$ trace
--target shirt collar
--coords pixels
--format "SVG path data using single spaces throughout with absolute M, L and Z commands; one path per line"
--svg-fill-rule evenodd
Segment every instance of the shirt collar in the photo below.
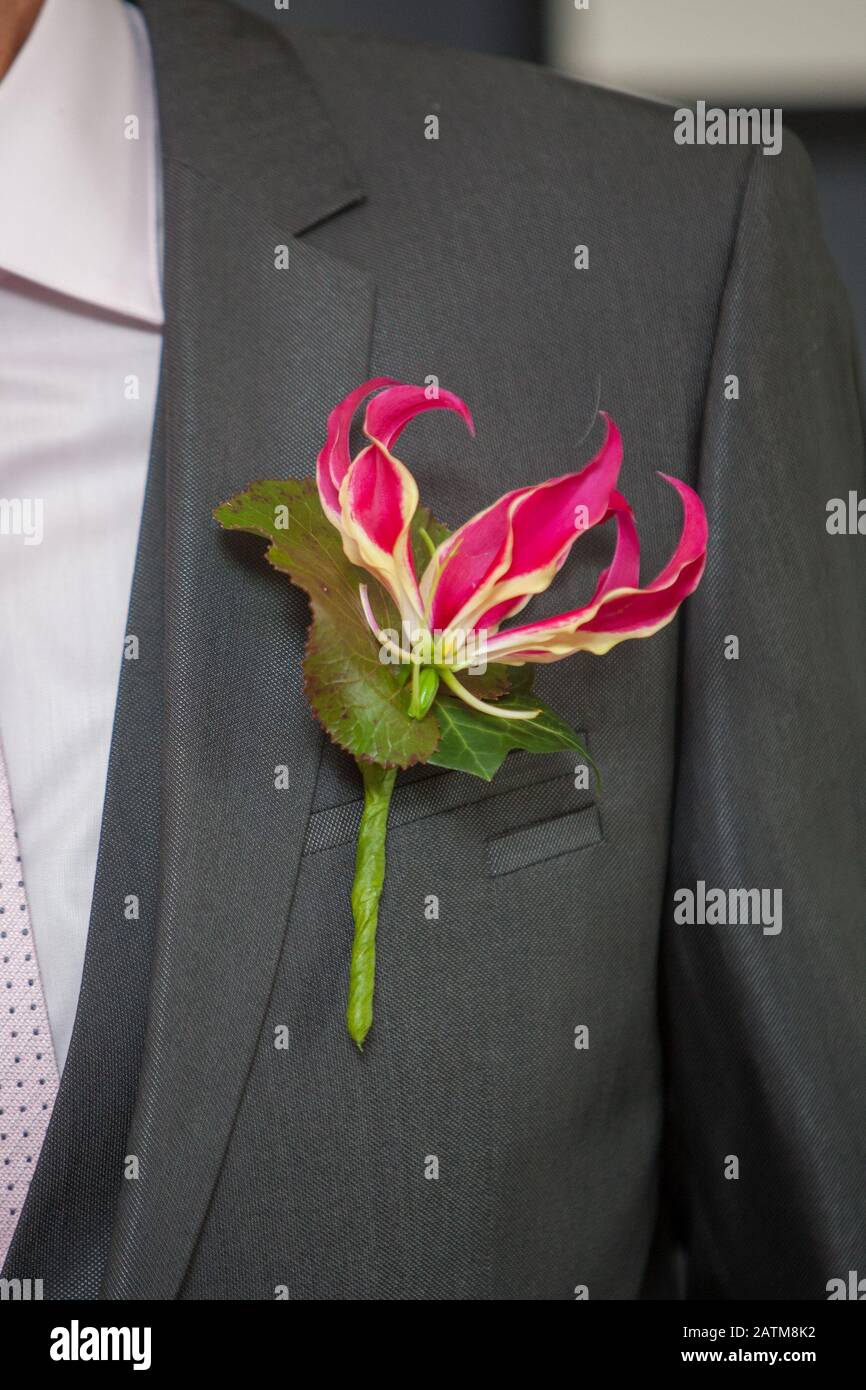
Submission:
M 156 105 L 148 37 L 139 12 L 120 0 L 45 0 L 32 31 L 0 86 L 0 184 L 3 210 L 0 219 L 0 268 L 6 272 L 101 308 L 155 324 L 163 323 L 159 239 L 159 166 Z

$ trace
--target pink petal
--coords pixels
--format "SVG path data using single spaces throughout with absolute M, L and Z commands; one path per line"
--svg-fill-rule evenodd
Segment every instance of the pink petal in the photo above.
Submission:
M 613 558 L 610 565 L 601 573 L 590 606 L 611 590 L 617 588 L 636 588 L 639 582 L 640 558 L 639 539 L 631 507 L 620 492 L 611 493 L 609 510 L 604 520 L 614 518 L 617 528 L 617 540 Z
M 679 542 L 671 558 L 651 583 L 642 590 L 627 591 L 604 602 L 597 614 L 582 625 L 584 632 L 626 632 L 647 626 L 660 626 L 671 618 L 680 604 L 697 586 L 703 573 L 708 535 L 706 513 L 700 498 L 688 485 L 668 475 L 659 474 L 678 491 L 683 504 L 684 518 Z M 613 592 L 615 586 L 609 585 L 605 592 Z
M 367 381 L 344 397 L 329 414 L 325 443 L 317 458 L 317 480 L 320 497 L 326 513 L 337 524 L 340 511 L 339 487 L 351 463 L 349 443 L 352 420 L 357 409 L 367 395 L 381 387 L 394 385 L 394 379 L 387 377 L 376 377 Z
M 524 608 L 529 601 L 529 595 L 515 599 L 508 599 L 490 608 L 475 621 L 473 630 L 477 632 L 484 631 L 492 635 L 502 622 L 513 616 Z
M 649 636 L 672 619 L 683 600 L 696 589 L 704 569 L 708 531 L 705 511 L 698 495 L 688 485 L 661 474 L 678 491 L 683 505 L 684 518 L 679 541 L 670 560 L 655 579 L 643 589 L 635 587 L 638 560 L 637 537 L 626 502 L 618 493 L 613 495 L 611 511 L 618 523 L 618 544 L 611 566 L 601 575 L 593 600 L 582 608 L 535 623 L 501 632 L 490 639 L 485 647 L 489 660 L 524 661 L 554 661 L 582 649 L 603 653 L 624 638 Z
M 470 629 L 500 621 L 522 608 L 530 596 L 548 588 L 579 534 L 604 520 L 622 462 L 622 441 L 616 424 L 602 413 L 606 425 L 604 442 L 595 457 L 579 471 L 510 492 L 455 532 L 441 547 L 437 559 L 441 572 L 433 594 L 431 621 L 436 628 L 454 625 Z
M 509 567 L 499 579 L 500 584 L 517 580 L 531 580 L 536 574 L 546 574 L 552 566 L 559 567 L 581 531 L 593 527 L 605 518 L 622 462 L 622 441 L 617 425 L 602 412 L 606 425 L 605 439 L 597 455 L 579 472 L 554 479 L 528 491 L 513 513 L 512 522 L 513 543 Z
M 602 606 L 596 615 L 581 625 L 581 632 L 634 634 L 647 628 L 655 631 L 671 619 L 684 599 L 696 588 L 703 570 L 703 557 L 688 564 L 666 588 L 656 591 L 648 589 L 630 593 L 626 592 Z
M 462 416 L 471 434 L 476 433 L 470 411 L 460 397 L 447 390 L 439 390 L 435 396 L 428 396 L 426 388 L 408 384 L 397 384 L 392 386 L 375 397 L 368 404 L 363 428 L 369 438 L 391 451 L 405 426 L 418 414 L 429 409 L 451 409 Z
M 425 579 L 429 578 L 434 588 L 429 621 L 434 629 L 446 629 L 487 582 L 491 573 L 495 573 L 506 562 L 511 533 L 509 515 L 516 499 L 525 494 L 525 487 L 506 494 L 484 511 L 478 514 L 452 534 L 439 548 L 425 571 Z
M 334 525 L 339 526 L 340 514 L 338 489 L 334 487 L 327 465 L 320 453 L 317 459 L 316 474 L 319 496 L 324 511 Z
M 357 455 L 343 481 L 340 491 L 341 512 L 340 527 L 345 552 L 352 562 L 368 570 L 384 585 L 397 604 L 403 617 L 420 619 L 422 609 L 410 543 L 410 525 L 418 504 L 418 489 L 410 471 L 396 458 L 376 443 L 371 443 Z
M 347 496 L 352 519 L 382 552 L 392 553 L 405 528 L 405 483 L 394 459 L 376 444 L 371 444 L 361 451 L 355 460 L 348 478 Z
M 677 490 L 683 503 L 684 517 L 682 531 L 678 545 L 670 560 L 649 587 L 660 588 L 667 584 L 684 565 L 705 554 L 708 538 L 708 527 L 705 509 L 698 495 L 690 486 L 667 474 L 659 473 L 662 478 Z

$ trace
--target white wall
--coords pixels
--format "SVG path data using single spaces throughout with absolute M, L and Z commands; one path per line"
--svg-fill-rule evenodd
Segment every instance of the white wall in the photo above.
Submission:
M 670 99 L 756 100 L 761 105 L 848 106 L 866 104 L 866 0 L 588 0 L 588 10 L 576 10 L 574 0 L 547 0 L 548 62 L 593 82 Z

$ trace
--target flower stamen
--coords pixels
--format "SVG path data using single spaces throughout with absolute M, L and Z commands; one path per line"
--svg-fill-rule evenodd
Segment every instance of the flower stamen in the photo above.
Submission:
M 505 719 L 521 719 L 530 720 L 535 718 L 543 711 L 539 709 L 529 710 L 516 710 L 504 708 L 500 705 L 484 701 L 473 695 L 457 680 L 452 671 L 445 667 L 437 668 L 442 682 L 460 699 L 469 706 L 483 713 Z

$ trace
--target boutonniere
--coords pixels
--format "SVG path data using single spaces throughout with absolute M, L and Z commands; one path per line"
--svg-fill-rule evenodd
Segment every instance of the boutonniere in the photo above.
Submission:
M 631 508 L 615 487 L 622 459 L 621 434 L 607 415 L 601 450 L 579 471 L 514 489 L 452 532 L 420 504 L 417 481 L 393 451 L 405 426 L 420 412 L 436 408 L 456 411 L 474 434 L 469 408 L 455 394 L 374 378 L 350 393 L 330 414 L 315 479 L 259 481 L 214 510 L 223 528 L 253 532 L 269 540 L 264 558 L 308 594 L 312 616 L 304 661 L 305 691 L 314 714 L 334 742 L 355 758 L 363 780 L 364 798 L 351 899 L 354 926 L 347 1013 L 348 1031 L 360 1049 L 372 1023 L 377 917 L 386 869 L 385 845 L 389 805 L 398 770 L 423 762 L 491 780 L 511 749 L 542 753 L 570 747 L 588 759 L 575 732 L 532 691 L 533 667 L 584 651 L 601 656 L 624 639 L 649 637 L 667 624 L 701 579 L 708 527 L 702 502 L 690 486 L 662 474 L 680 495 L 684 516 L 680 539 L 668 563 L 650 584 L 639 587 L 639 543 Z M 610 519 L 616 524 L 616 548 L 589 601 L 580 608 L 532 623 L 502 626 L 549 586 L 581 534 Z M 368 443 L 352 458 L 349 432 L 356 412 L 368 396 L 363 428 Z

